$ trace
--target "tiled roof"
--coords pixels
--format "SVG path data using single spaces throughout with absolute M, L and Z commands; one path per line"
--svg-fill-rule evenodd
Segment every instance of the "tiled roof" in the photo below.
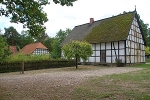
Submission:
M 44 46 L 41 42 L 39 42 L 37 43 L 29 44 L 22 48 L 22 53 L 26 54 L 30 54 L 37 48 L 48 49 L 48 48 Z
M 18 52 L 17 49 L 17 47 L 15 46 L 9 46 L 11 52 L 14 54 Z
M 108 18 L 96 21 L 93 23 L 92 24 L 88 23 L 82 25 L 76 26 L 74 28 L 71 32 L 61 44 L 61 46 L 65 44 L 70 42 L 70 40 L 77 40 L 82 41 L 84 40 L 90 43 L 108 42 L 113 41 L 126 40 L 127 37 L 134 17 L 136 16 L 137 18 L 136 11 L 132 11 L 134 12 L 130 12 L 123 14 L 122 14 Z

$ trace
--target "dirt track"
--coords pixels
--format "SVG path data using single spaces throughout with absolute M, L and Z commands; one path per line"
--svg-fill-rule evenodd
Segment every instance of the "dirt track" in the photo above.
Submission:
M 44 99 L 44 100 L 50 97 L 52 97 L 52 93 L 55 91 L 56 93 L 56 90 L 54 89 L 61 87 L 67 88 L 68 87 L 68 91 L 72 91 L 69 88 L 70 87 L 78 84 L 82 82 L 83 82 L 90 77 L 100 76 L 113 74 L 128 73 L 126 72 L 141 70 L 142 68 L 121 67 L 104 67 L 98 68 L 99 67 L 92 69 L 92 68 L 84 70 L 85 69 L 79 70 L 81 69 L 75 70 L 68 70 L 68 68 L 58 69 L 52 69 L 33 71 L 26 71 L 24 75 L 18 73 L 20 72 L 10 73 L 5 73 L 0 74 L 0 89 L 7 89 L 4 91 L 8 93 L 9 94 L 3 93 L 9 96 L 10 94 L 11 100 L 21 100 L 19 99 L 28 100 L 37 100 Z M 42 95 L 38 97 L 39 94 Z M 51 92 L 50 94 L 47 93 Z M 8 98 L 6 99 L 10 99 L 10 98 Z M 24 96 L 25 93 L 25 98 Z M 82 67 L 81 65 L 80 67 Z M 35 93 L 36 92 L 38 93 Z

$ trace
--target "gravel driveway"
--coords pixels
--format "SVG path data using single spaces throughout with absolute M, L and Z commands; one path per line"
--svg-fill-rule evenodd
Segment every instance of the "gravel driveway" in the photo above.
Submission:
M 25 93 L 34 89 L 38 89 L 35 91 L 44 91 L 49 87 L 58 88 L 56 87 L 66 86 L 66 87 L 75 85 L 79 83 L 83 82 L 90 77 L 101 76 L 105 75 L 116 74 L 125 73 L 133 71 L 142 70 L 142 68 L 123 67 L 97 67 L 93 69 L 81 70 L 80 69 L 76 70 L 65 70 L 65 68 L 55 69 L 40 70 L 36 71 L 26 71 L 25 74 L 19 74 L 19 72 L 11 73 L 4 73 L 0 74 L 0 87 L 3 88 L 5 88 L 8 92 L 12 91 L 11 92 L 10 94 L 14 94 L 13 95 L 11 99 L 13 99 L 13 98 L 17 100 L 16 98 L 20 99 L 20 97 L 16 97 L 17 95 L 21 95 Z M 79 66 L 79 68 L 81 67 L 83 66 Z M 42 99 L 44 98 L 43 96 Z M 28 99 L 27 97 L 26 99 Z
M 106 75 L 114 74 L 127 73 L 127 72 L 140 70 L 143 68 L 139 68 L 123 67 L 101 67 L 101 68 L 86 70 L 70 71 L 62 70 L 58 71 L 50 71 L 50 74 L 48 71 L 44 72 L 44 70 L 41 70 L 41 72 L 32 73 L 32 71 L 26 72 L 24 73 L 26 74 L 19 74 L 19 72 L 14 74 L 4 73 L 6 74 L 0 74 L 0 83 L 3 83 L 18 84 L 22 83 L 27 84 L 25 83 L 45 82 L 49 83 L 51 85 L 55 86 L 64 85 L 68 85 L 72 84 L 72 85 L 81 81 L 82 80 L 87 79 L 89 77 L 101 76 Z M 52 69 L 47 69 L 50 70 Z

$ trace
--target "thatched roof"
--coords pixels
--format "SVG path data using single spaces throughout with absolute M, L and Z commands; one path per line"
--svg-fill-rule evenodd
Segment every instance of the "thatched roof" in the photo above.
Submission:
M 92 24 L 88 23 L 82 25 L 76 26 L 74 28 L 71 32 L 62 43 L 61 46 L 70 42 L 70 40 L 77 40 L 82 41 L 82 40 L 86 41 L 90 43 L 94 43 L 107 42 L 113 41 L 126 40 L 129 33 L 130 27 L 131 29 L 132 20 L 133 22 L 134 17 L 137 17 L 136 11 L 132 11 L 134 12 L 130 12 L 123 14 L 122 14 L 108 18 L 96 21 L 93 23 Z

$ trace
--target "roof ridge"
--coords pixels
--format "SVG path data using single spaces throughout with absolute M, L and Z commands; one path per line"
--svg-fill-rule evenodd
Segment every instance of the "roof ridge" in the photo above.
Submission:
M 94 21 L 94 24 L 96 22 L 105 20 L 116 17 L 127 14 L 131 13 L 135 13 L 137 11 L 133 10 L 135 11 L 131 11 L 121 14 L 120 14 L 113 16 L 105 18 L 98 20 Z M 90 23 L 86 23 L 84 24 L 83 24 L 75 26 L 76 27 L 77 27 L 88 24 Z

